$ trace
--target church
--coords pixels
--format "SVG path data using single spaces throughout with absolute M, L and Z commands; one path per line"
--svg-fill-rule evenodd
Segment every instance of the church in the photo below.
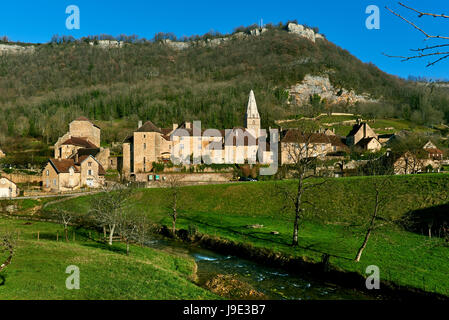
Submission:
M 137 130 L 123 142 L 123 173 L 126 178 L 136 177 L 136 174 L 150 173 L 153 169 L 153 163 L 171 161 L 175 158 L 186 160 L 193 157 L 197 154 L 201 155 L 203 160 L 207 159 L 212 163 L 235 163 L 239 164 L 248 163 L 261 163 L 268 164 L 273 161 L 273 155 L 266 137 L 261 137 L 261 121 L 254 93 L 251 89 L 248 101 L 245 117 L 245 128 L 237 127 L 230 129 L 211 129 L 203 130 L 199 127 L 195 127 L 196 122 L 184 122 L 179 125 L 175 124 L 170 128 L 160 128 L 150 121 L 143 123 L 139 122 Z M 266 145 L 259 146 L 259 141 L 264 141 Z M 261 153 L 257 151 L 262 147 Z

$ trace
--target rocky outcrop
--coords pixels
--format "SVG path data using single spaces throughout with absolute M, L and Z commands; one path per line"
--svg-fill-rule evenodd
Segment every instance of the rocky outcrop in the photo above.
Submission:
M 97 41 L 92 41 L 88 43 L 92 46 L 97 46 L 101 48 L 121 48 L 124 46 L 124 42 L 123 41 L 109 40 L 95 40 Z
M 249 31 L 249 33 L 242 32 L 238 32 L 228 36 L 211 39 L 190 41 L 186 42 L 173 41 L 168 39 L 161 41 L 165 44 L 177 50 L 183 50 L 193 46 L 207 47 L 206 46 L 214 47 L 218 46 L 230 40 L 235 39 L 246 39 L 250 37 L 256 37 L 261 35 L 269 31 L 269 29 L 264 27 L 260 28 L 255 28 Z M 287 28 L 288 32 L 295 34 L 308 39 L 312 41 L 312 42 L 316 42 L 316 39 L 324 39 L 323 35 L 316 33 L 312 29 L 293 23 L 288 23 Z
M 328 76 L 320 76 L 306 75 L 302 82 L 287 89 L 290 98 L 289 101 L 297 105 L 304 105 L 310 103 L 310 96 L 318 95 L 322 100 L 324 99 L 331 104 L 339 104 L 343 103 L 352 105 L 358 102 L 377 102 L 371 99 L 368 95 L 358 95 L 352 90 L 349 91 L 343 88 L 339 89 L 334 87 L 330 81 Z
M 24 46 L 9 44 L 0 44 L 0 55 L 7 54 L 17 54 L 32 53 L 34 52 L 35 48 L 34 46 Z
M 317 33 L 312 29 L 305 27 L 302 25 L 297 24 L 293 23 L 288 23 L 287 28 L 288 32 L 291 33 L 296 34 L 300 36 L 308 39 L 313 42 L 316 42 L 317 39 L 324 39 L 324 36 L 318 33 Z

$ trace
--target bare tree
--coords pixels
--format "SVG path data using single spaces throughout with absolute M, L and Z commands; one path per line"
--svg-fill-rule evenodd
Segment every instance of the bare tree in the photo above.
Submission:
M 64 227 L 64 237 L 66 242 L 68 242 L 68 226 L 70 222 L 74 219 L 75 214 L 72 212 L 64 210 L 60 210 L 58 213 L 59 218 L 62 223 Z
M 114 235 L 117 230 L 122 230 L 125 228 L 120 225 L 125 222 L 128 208 L 127 201 L 132 193 L 132 188 L 123 185 L 115 184 L 108 187 L 104 186 L 103 191 L 92 197 L 90 213 L 97 225 L 103 228 L 104 231 L 109 230 L 109 237 L 108 244 L 112 245 Z
M 0 248 L 4 249 L 0 251 L 7 251 L 8 255 L 8 256 L 4 262 L 0 265 L 0 272 L 4 269 L 9 265 L 11 264 L 12 259 L 14 255 L 14 247 L 15 247 L 12 234 L 4 233 L 6 234 L 0 235 Z
M 301 129 L 290 130 L 287 132 L 288 138 L 284 140 L 283 145 L 286 151 L 289 164 L 290 173 L 296 181 L 296 188 L 293 190 L 287 186 L 278 184 L 276 186 L 276 191 L 283 199 L 285 204 L 284 209 L 293 209 L 294 215 L 292 246 L 298 246 L 298 241 L 299 225 L 305 214 L 305 205 L 312 205 L 314 204 L 302 198 L 305 192 L 325 183 L 327 179 L 311 179 L 317 177 L 317 169 L 318 157 L 324 154 L 319 148 L 322 143 L 316 143 L 316 139 L 325 135 L 315 134 L 315 125 L 303 125 Z
M 167 188 L 170 199 L 170 206 L 171 204 L 170 212 L 171 210 L 170 215 L 172 218 L 172 232 L 175 237 L 176 233 L 176 223 L 178 216 L 177 207 L 180 194 L 180 188 L 182 185 L 181 180 L 181 176 L 173 174 L 167 176 L 165 181 L 165 185 Z
M 430 57 L 435 59 L 427 64 L 428 67 L 434 65 L 439 62 L 449 57 L 449 51 L 445 49 L 449 47 L 449 35 L 434 35 L 429 33 L 419 26 L 414 22 L 406 18 L 402 15 L 388 7 L 385 8 L 390 11 L 390 12 L 401 19 L 421 33 L 425 36 L 425 40 L 437 40 L 441 42 L 435 45 L 427 46 L 422 48 L 410 49 L 413 53 L 412 55 L 404 56 L 395 56 L 384 54 L 389 57 L 400 58 L 405 61 Z M 449 19 L 449 15 L 442 14 L 430 13 L 418 10 L 400 2 L 399 1 L 399 5 L 411 12 L 417 15 L 418 18 L 427 17 L 431 17 L 441 19 Z
M 371 236 L 375 231 L 386 223 L 394 221 L 380 215 L 389 199 L 389 188 L 391 185 L 391 175 L 393 172 L 393 168 L 389 166 L 385 168 L 385 164 L 381 160 L 377 159 L 368 162 L 365 168 L 365 173 L 373 177 L 368 180 L 372 188 L 366 187 L 367 192 L 372 192 L 373 203 L 372 212 L 369 219 L 362 244 L 358 250 L 355 258 L 355 262 L 359 262 Z

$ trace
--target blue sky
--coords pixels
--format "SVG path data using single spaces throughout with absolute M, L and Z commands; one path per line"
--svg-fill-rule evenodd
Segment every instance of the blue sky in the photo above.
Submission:
M 426 68 L 426 60 L 405 63 L 383 56 L 382 51 L 394 55 L 405 55 L 410 49 L 438 43 L 425 41 L 423 35 L 387 11 L 385 5 L 397 9 L 431 33 L 449 35 L 449 19 L 419 18 L 398 5 L 396 1 L 383 0 L 305 1 L 301 0 L 291 1 L 262 0 L 256 1 L 195 1 L 155 1 L 133 0 L 120 1 L 114 0 L 56 0 L 24 1 L 18 0 L 9 2 L 2 1 L 0 8 L 0 35 L 6 35 L 14 41 L 31 42 L 48 42 L 54 34 L 65 35 L 72 35 L 77 38 L 88 35 L 103 34 L 134 34 L 150 39 L 158 32 L 173 32 L 178 36 L 200 34 L 213 30 L 223 33 L 231 32 L 237 26 L 254 24 L 263 19 L 264 23 L 285 21 L 296 18 L 301 23 L 319 27 L 321 33 L 325 34 L 329 40 L 346 49 L 363 61 L 373 63 L 386 72 L 404 77 L 414 75 L 441 78 L 449 78 L 449 59 L 431 68 Z M 403 0 L 404 3 L 425 11 L 449 14 L 449 3 L 445 0 Z M 77 5 L 80 9 L 81 30 L 66 30 L 65 21 L 68 16 L 65 11 L 68 5 Z M 380 9 L 380 30 L 368 30 L 365 26 L 365 21 L 368 16 L 365 12 L 367 5 L 377 5 Z

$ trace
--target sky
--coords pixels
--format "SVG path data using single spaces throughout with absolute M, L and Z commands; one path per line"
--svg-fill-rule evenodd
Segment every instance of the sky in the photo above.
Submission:
M 398 59 L 386 57 L 382 53 L 393 55 L 409 55 L 411 49 L 442 43 L 436 40 L 425 41 L 424 35 L 386 10 L 385 5 L 402 14 L 432 34 L 449 36 L 449 19 L 421 18 L 399 5 L 397 1 L 383 0 L 343 0 L 326 1 L 298 0 L 294 1 L 264 0 L 253 1 L 173 0 L 169 1 L 137 0 L 48 0 L 32 1 L 14 0 L 0 3 L 0 36 L 6 35 L 13 41 L 40 43 L 48 42 L 54 34 L 63 35 L 71 35 L 77 38 L 89 35 L 108 34 L 112 35 L 133 34 L 150 39 L 158 32 L 172 32 L 179 37 L 206 33 L 212 30 L 224 33 L 229 33 L 239 26 L 246 26 L 256 23 L 277 23 L 295 19 L 300 23 L 318 27 L 321 33 L 325 34 L 328 40 L 347 50 L 358 58 L 365 62 L 372 62 L 385 72 L 407 78 L 409 75 L 449 79 L 449 59 L 427 68 L 428 58 L 412 62 L 402 62 Z M 405 4 L 427 12 L 444 13 L 449 14 L 449 2 L 445 0 L 402 0 Z M 80 11 L 80 30 L 70 30 L 66 28 L 66 21 L 69 16 L 65 10 L 70 5 L 77 5 Z M 368 5 L 376 5 L 380 10 L 379 19 L 380 29 L 367 29 L 366 21 L 369 16 L 366 12 Z

